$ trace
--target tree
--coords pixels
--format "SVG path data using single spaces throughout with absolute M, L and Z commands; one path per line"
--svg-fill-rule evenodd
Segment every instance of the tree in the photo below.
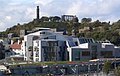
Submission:
M 120 76 L 120 67 L 116 67 L 118 68 L 115 68 L 114 72 L 115 76 Z
M 50 22 L 51 21 L 54 21 L 54 17 L 50 16 L 52 17 L 49 17 Z
M 105 62 L 103 68 L 103 73 L 104 71 L 107 75 L 111 69 L 111 63 L 109 62 Z
M 43 21 L 49 21 L 49 18 L 45 16 L 44 15 L 41 19 L 41 21 L 45 22 Z
M 91 24 L 95 27 L 101 26 L 103 24 L 98 20 L 95 21 Z
M 55 22 L 60 21 L 61 18 L 57 16 L 53 16 L 49 17 L 50 20 L 51 21 Z
M 56 16 L 54 18 L 55 21 L 60 21 L 62 19 L 60 17 Z
M 81 21 L 81 23 L 88 23 L 92 21 L 92 19 L 90 18 L 83 18 Z

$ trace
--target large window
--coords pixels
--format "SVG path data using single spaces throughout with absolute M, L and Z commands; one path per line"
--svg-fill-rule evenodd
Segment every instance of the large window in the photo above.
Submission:
M 44 48 L 44 60 L 47 61 L 56 61 L 57 55 L 56 57 L 56 52 L 55 47 L 42 47 L 43 50 Z
M 75 59 L 76 60 L 80 60 L 80 51 L 74 51 Z
M 56 41 L 50 41 L 48 42 L 49 46 L 57 46 L 58 44 L 58 42 Z
M 82 56 L 90 56 L 90 51 L 82 51 Z
M 39 48 L 35 47 L 34 50 L 36 53 L 36 55 L 34 56 L 39 57 Z
M 113 52 L 111 51 L 101 51 L 101 56 L 108 57 L 112 57 L 113 56 Z
M 92 53 L 91 56 L 92 54 L 92 59 L 96 59 L 97 57 L 97 45 L 93 45 L 94 46 L 91 46 Z
M 95 45 L 93 46 L 91 46 L 92 51 L 97 51 L 97 46 Z

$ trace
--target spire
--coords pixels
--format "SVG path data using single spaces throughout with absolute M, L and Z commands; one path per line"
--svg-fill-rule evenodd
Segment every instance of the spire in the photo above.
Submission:
M 37 6 L 37 19 L 39 19 L 39 6 Z

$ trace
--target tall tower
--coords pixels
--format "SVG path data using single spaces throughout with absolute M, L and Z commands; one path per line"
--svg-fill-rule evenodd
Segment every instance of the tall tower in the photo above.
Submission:
M 37 19 L 39 19 L 39 6 L 37 6 Z

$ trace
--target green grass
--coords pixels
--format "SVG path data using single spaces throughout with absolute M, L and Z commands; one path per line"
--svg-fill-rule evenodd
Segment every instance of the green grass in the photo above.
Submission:
M 79 64 L 81 62 L 88 62 L 88 60 L 84 60 L 80 61 L 71 61 L 73 62 L 67 61 L 57 61 L 45 62 L 26 62 L 26 64 L 18 64 L 20 63 L 13 61 L 15 62 L 11 62 L 16 64 L 10 65 L 8 66 L 13 67 L 17 67 L 19 65 L 20 66 L 24 66 L 22 67 L 27 66 L 39 66 L 52 65 L 57 64 L 55 65 L 60 64 Z

